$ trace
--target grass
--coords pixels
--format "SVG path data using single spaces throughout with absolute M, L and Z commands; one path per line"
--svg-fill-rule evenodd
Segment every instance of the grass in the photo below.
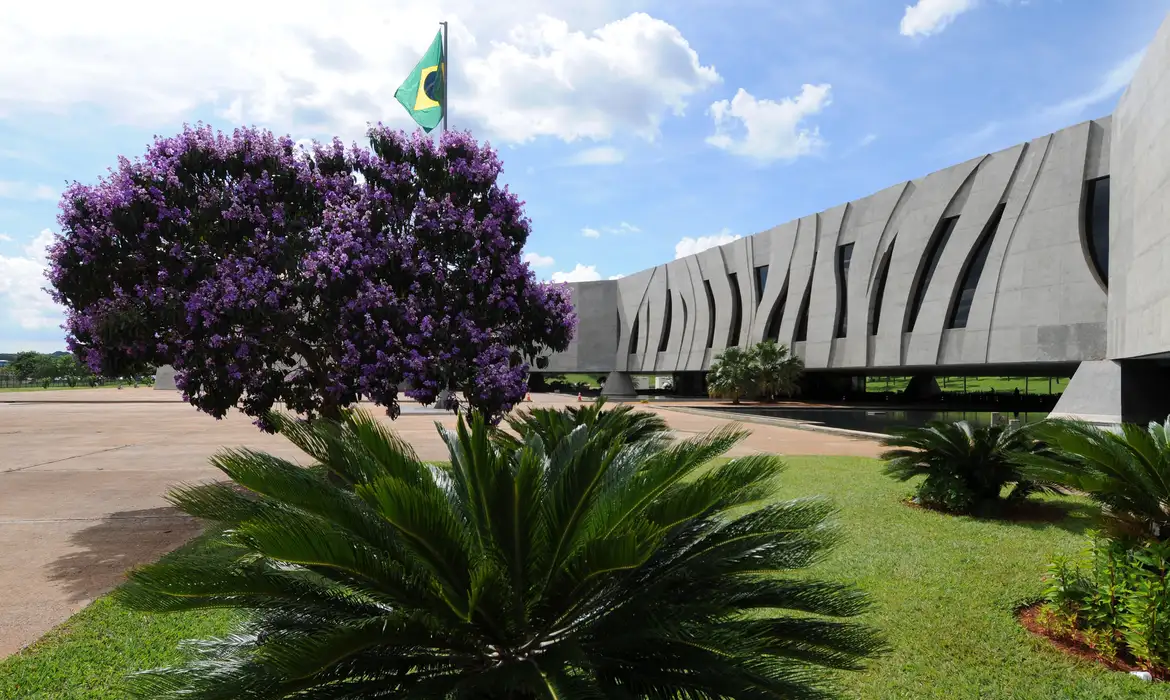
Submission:
M 838 504 L 844 540 L 810 575 L 855 583 L 870 593 L 875 604 L 866 621 L 884 630 L 894 650 L 862 672 L 843 674 L 841 681 L 848 697 L 882 700 L 934 698 L 961 699 L 1117 699 L 1166 697 L 1164 688 L 1065 657 L 1020 628 L 1012 610 L 1040 595 L 1040 578 L 1055 552 L 1073 553 L 1081 549 L 1093 509 L 1076 499 L 1048 498 L 1068 512 L 1060 523 L 1010 523 L 949 516 L 906 506 L 901 501 L 913 487 L 882 477 L 878 461 L 864 458 L 792 457 L 777 493 L 781 499 L 826 494 Z M 104 597 L 30 648 L 0 663 L 0 698 L 101 700 L 125 697 L 124 673 L 178 661 L 178 640 L 225 633 L 235 620 L 230 613 L 146 615 L 129 611 Z
M 969 393 L 994 391 L 1004 393 L 1011 393 L 1018 388 L 1021 393 L 1040 394 L 1048 394 L 1051 378 L 1051 393 L 1062 393 L 1070 382 L 1068 377 L 966 377 L 965 386 L 963 377 L 940 377 L 935 378 L 942 391 L 961 393 L 965 390 Z M 910 377 L 867 377 L 866 390 L 875 393 L 889 391 L 904 391 L 909 382 Z

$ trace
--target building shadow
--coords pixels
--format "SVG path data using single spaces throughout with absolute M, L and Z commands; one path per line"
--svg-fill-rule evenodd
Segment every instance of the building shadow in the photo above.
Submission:
M 127 570 L 156 560 L 164 554 L 180 546 L 201 532 L 202 524 L 172 507 L 155 508 L 114 513 L 73 535 L 69 542 L 77 550 L 60 558 L 49 565 L 49 578 L 60 584 L 73 603 L 92 600 L 110 591 L 124 581 Z

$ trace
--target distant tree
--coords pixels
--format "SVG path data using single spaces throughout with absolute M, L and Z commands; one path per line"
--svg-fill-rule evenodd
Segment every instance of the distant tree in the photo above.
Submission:
M 712 361 L 707 377 L 709 394 L 714 397 L 731 398 L 733 404 L 738 404 L 741 398 L 750 394 L 758 386 L 759 368 L 756 355 L 752 350 L 732 346 L 725 349 Z
M 503 413 L 525 396 L 528 362 L 568 346 L 576 320 L 563 287 L 538 283 L 520 255 L 531 228 L 518 198 L 497 182 L 502 166 L 495 153 L 465 133 L 445 133 L 437 144 L 419 132 L 411 137 L 379 125 L 368 131 L 371 148 L 347 147 L 339 140 L 301 150 L 291 139 L 256 129 L 239 129 L 228 136 L 200 124 L 172 138 L 157 138 L 140 161 L 120 160 L 118 167 L 96 185 L 71 184 L 62 196 L 61 235 L 50 252 L 53 298 L 67 308 L 68 347 L 94 371 L 107 376 L 134 376 L 146 365 L 173 365 L 176 384 L 190 403 L 217 418 L 236 406 L 268 430 L 264 417 L 277 401 L 302 414 L 336 416 L 360 394 L 397 416 L 398 386 L 409 386 L 406 395 L 429 404 L 444 390 L 463 391 L 471 405 L 491 416 Z
M 33 351 L 18 352 L 9 365 L 13 374 L 22 381 L 41 379 L 51 374 L 53 364 L 49 355 Z
M 804 370 L 803 362 L 799 357 L 789 354 L 788 347 L 767 339 L 751 349 L 754 354 L 758 372 L 756 385 L 761 396 L 768 400 L 774 400 L 778 396 L 791 396 L 799 391 L 799 380 Z

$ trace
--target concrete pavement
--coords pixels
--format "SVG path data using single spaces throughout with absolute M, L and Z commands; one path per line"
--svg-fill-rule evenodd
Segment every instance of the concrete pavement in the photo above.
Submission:
M 261 433 L 240 413 L 217 421 L 181 402 L 177 393 L 142 388 L 0 393 L 0 559 L 6 563 L 0 570 L 0 657 L 17 651 L 120 582 L 128 568 L 157 559 L 163 553 L 181 545 L 199 531 L 199 524 L 168 507 L 163 497 L 168 488 L 178 483 L 214 479 L 221 475 L 208 465 L 208 458 L 221 447 L 245 446 L 304 462 L 303 454 L 281 438 Z M 734 453 L 820 454 L 874 456 L 880 451 L 876 442 L 777 426 L 748 424 L 752 434 Z M 426 459 L 446 459 L 446 451 L 434 427 L 435 420 L 453 426 L 454 417 L 409 404 L 392 427 Z M 639 407 L 660 412 L 681 438 L 703 433 L 730 420 L 674 411 L 650 403 Z M 573 396 L 537 395 L 537 405 L 562 405 L 576 402 Z

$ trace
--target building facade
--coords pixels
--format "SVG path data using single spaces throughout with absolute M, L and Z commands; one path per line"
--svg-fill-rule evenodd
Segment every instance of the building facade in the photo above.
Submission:
M 570 285 L 580 324 L 573 346 L 551 357 L 546 371 L 607 373 L 606 393 L 620 395 L 630 390 L 629 375 L 702 373 L 723 349 L 771 339 L 790 346 L 812 372 L 863 374 L 1073 374 L 1056 412 L 1103 422 L 1142 420 L 1170 413 L 1170 37 L 1170 19 L 1161 28 L 1113 115 L 1078 124 L 1020 145 L 974 159 L 742 239 L 615 280 Z

